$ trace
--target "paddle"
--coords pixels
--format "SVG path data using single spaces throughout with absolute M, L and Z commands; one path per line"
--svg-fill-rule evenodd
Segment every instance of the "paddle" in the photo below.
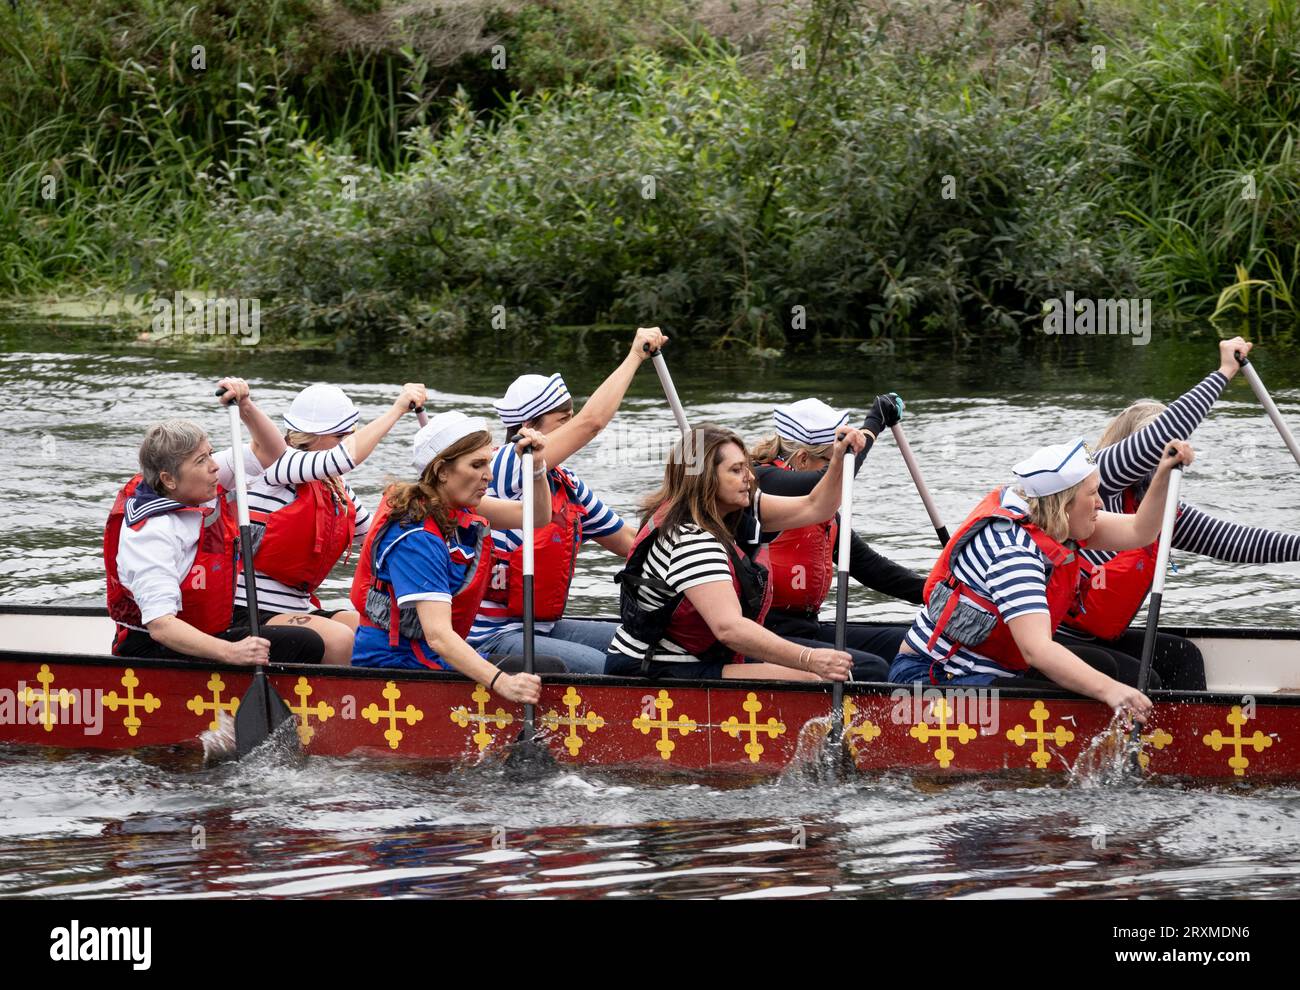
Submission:
M 1277 407 L 1248 358 L 1242 355 L 1240 351 L 1235 351 L 1234 355 L 1256 395 L 1298 464 L 1300 464 L 1300 445 L 1283 420 Z
M 910 446 L 899 424 L 894 424 L 891 428 L 896 442 L 942 546 L 946 546 L 950 538 L 949 532 L 942 522 L 938 509 L 932 498 Z
M 1152 585 L 1137 688 L 1145 694 L 1147 690 L 1154 656 L 1165 577 L 1170 555 L 1172 536 L 1177 514 L 1184 465 L 1178 462 L 1170 474 L 1158 546 L 1158 553 Z M 1133 768 L 1140 771 L 1140 726 L 1135 722 L 1131 735 L 1134 746 L 1133 759 Z
M 837 593 L 835 631 L 835 649 L 841 651 L 846 650 L 849 583 L 850 544 L 852 533 L 852 502 L 854 479 L 854 451 L 848 447 L 844 453 L 837 555 Z M 844 681 L 834 681 L 832 689 L 832 720 L 828 738 L 829 745 L 833 747 L 841 745 L 845 720 Z
M 416 408 L 412 402 L 411 406 L 417 414 L 417 419 L 420 427 L 426 426 L 428 422 L 428 419 L 423 406 Z
M 522 577 L 523 585 L 523 650 L 524 672 L 533 675 L 535 667 L 534 632 L 534 526 L 535 518 L 534 503 L 533 451 L 530 444 L 522 453 L 523 499 Z M 535 705 L 524 704 L 523 730 L 506 759 L 507 766 L 550 764 L 555 762 L 548 749 L 536 740 L 535 717 Z M 522 437 L 517 434 L 510 442 L 517 443 Z
M 690 430 L 688 421 L 660 349 L 652 352 L 652 361 L 683 438 L 689 434 Z M 643 351 L 650 352 L 649 344 L 643 344 Z
M 266 678 L 263 665 L 257 665 L 252 682 L 235 713 L 236 757 L 242 759 L 268 738 L 281 723 L 293 717 L 288 707 Z M 235 485 L 240 536 L 240 553 L 243 563 L 251 637 L 259 637 L 260 631 L 251 532 L 242 444 L 242 433 L 237 401 L 226 404 L 230 417 Z M 216 394 L 221 397 L 226 391 L 218 389 Z

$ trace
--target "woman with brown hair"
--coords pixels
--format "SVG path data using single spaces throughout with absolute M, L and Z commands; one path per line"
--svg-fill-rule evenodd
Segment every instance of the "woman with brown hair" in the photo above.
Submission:
M 315 592 L 333 568 L 367 533 L 372 519 L 343 477 L 362 463 L 403 416 L 425 403 L 425 386 L 408 382 L 384 414 L 357 430 L 359 411 L 342 389 L 330 384 L 313 384 L 299 392 L 284 417 L 286 450 L 262 473 L 250 479 L 248 491 L 260 625 L 264 627 L 290 626 L 313 629 L 325 642 L 325 664 L 349 665 L 359 616 L 353 610 L 323 610 Z M 248 621 L 244 572 L 240 569 L 235 596 L 235 621 Z
M 713 424 L 702 424 L 676 445 L 666 466 L 663 485 L 643 503 L 643 522 L 625 569 L 619 574 L 621 623 L 610 644 L 605 673 L 678 678 L 746 678 L 811 681 L 848 679 L 852 668 L 851 655 L 839 650 L 794 644 L 760 625 L 772 597 L 766 568 L 767 544 L 779 531 L 826 521 L 838 510 L 844 451 L 863 449 L 862 432 L 843 426 L 832 448 L 832 462 L 818 486 L 802 498 L 765 495 L 756 486 L 749 455 L 739 434 Z
M 532 674 L 505 672 L 518 667 L 517 658 L 501 656 L 482 657 L 465 639 L 484 594 L 492 567 L 492 527 L 520 528 L 523 517 L 523 503 L 484 495 L 491 480 L 492 443 L 484 421 L 453 411 L 435 417 L 415 435 L 412 464 L 420 472 L 415 482 L 391 484 L 385 492 L 360 555 L 350 597 L 361 616 L 352 665 L 457 671 L 514 702 L 537 703 L 541 681 Z M 544 484 L 534 485 L 534 507 L 538 529 L 547 522 L 551 495 Z M 534 430 L 524 429 L 518 445 L 541 453 L 546 439 Z M 562 673 L 564 665 L 553 658 L 538 656 L 536 670 Z M 536 474 L 545 477 L 546 463 L 539 456 Z
M 903 683 L 926 682 L 943 686 L 1017 686 L 1048 682 L 1144 716 L 1152 703 L 1134 687 L 1139 665 L 1133 659 L 1121 669 L 1113 653 L 1081 647 L 1070 649 L 1051 639 L 1063 618 L 1076 605 L 1088 572 L 1078 553 L 1085 544 L 1101 550 L 1121 551 L 1151 543 L 1159 534 L 1169 473 L 1176 463 L 1191 464 L 1195 455 L 1188 443 L 1174 442 L 1157 468 L 1147 503 L 1134 516 L 1101 511 L 1100 478 L 1094 458 L 1082 439 L 1043 448 L 1013 468 L 1019 484 L 994 489 L 966 519 L 944 549 L 925 584 L 926 602 L 909 630 L 891 669 L 891 680 Z

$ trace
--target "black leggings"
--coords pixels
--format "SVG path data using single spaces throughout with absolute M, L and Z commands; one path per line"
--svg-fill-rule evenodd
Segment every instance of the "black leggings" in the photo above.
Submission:
M 319 634 L 307 628 L 295 626 L 263 626 L 259 631 L 261 637 L 270 642 L 270 662 L 278 663 L 316 664 L 321 662 L 324 650 L 323 640 Z M 206 662 L 204 658 L 184 655 L 171 650 L 156 641 L 146 632 L 130 629 L 122 642 L 114 651 L 116 656 L 152 659 L 179 659 Z M 233 625 L 225 631 L 215 634 L 215 638 L 235 643 L 251 635 L 251 628 L 246 623 Z
M 1157 633 L 1153 662 L 1152 687 L 1162 686 L 1166 689 L 1204 691 L 1206 687 L 1204 660 L 1199 648 L 1187 638 L 1164 633 Z M 1129 630 L 1115 640 L 1101 640 L 1061 629 L 1056 640 L 1073 650 L 1083 647 L 1092 647 L 1140 658 L 1145 634 L 1142 630 Z
M 1111 678 L 1132 687 L 1137 687 L 1140 671 L 1140 660 L 1107 644 L 1072 641 L 1061 643 L 1091 667 Z M 1025 674 L 999 678 L 992 682 L 996 687 L 1039 686 L 1054 682 L 1039 670 L 1031 668 Z M 1162 687 L 1160 675 L 1153 667 L 1147 689 L 1155 690 Z

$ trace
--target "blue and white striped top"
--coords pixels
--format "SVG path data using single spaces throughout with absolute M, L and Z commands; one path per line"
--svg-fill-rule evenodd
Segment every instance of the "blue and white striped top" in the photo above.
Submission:
M 623 518 L 604 504 L 569 468 L 559 468 L 574 485 L 577 500 L 584 510 L 582 520 L 584 541 L 613 535 L 624 526 Z M 522 499 L 522 458 L 517 454 L 513 445 L 507 444 L 495 451 L 492 466 L 492 479 L 486 494 L 499 498 L 518 500 Z M 509 616 L 505 604 L 484 599 L 466 641 L 476 648 L 497 634 L 522 628 L 522 620 Z M 498 554 L 510 553 L 522 545 L 522 529 L 501 530 L 493 529 L 494 548 Z M 534 623 L 535 633 L 544 634 L 552 629 L 554 622 L 539 622 Z M 498 561 L 497 567 L 506 566 Z
M 954 576 L 976 593 L 994 602 L 1004 621 L 1035 613 L 1050 613 L 1046 596 L 1047 560 L 1024 527 L 1010 521 L 998 519 L 984 526 L 952 560 Z M 1017 674 L 978 652 L 963 647 L 956 650 L 941 669 L 956 676 L 973 673 L 1006 676 Z M 906 636 L 906 642 L 921 657 L 940 660 L 954 645 L 941 635 L 931 651 L 926 645 L 935 627 L 923 605 Z M 1002 507 L 1027 512 L 1027 504 L 1008 486 L 1002 496 Z M 972 607 L 981 608 L 975 603 L 963 598 Z

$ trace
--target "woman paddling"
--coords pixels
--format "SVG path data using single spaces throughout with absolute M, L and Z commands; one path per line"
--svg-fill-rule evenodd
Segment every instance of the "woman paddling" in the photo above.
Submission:
M 202 659 L 249 665 L 269 662 L 319 663 L 325 646 L 318 632 L 298 627 L 265 628 L 254 638 L 247 622 L 234 619 L 234 598 L 237 567 L 238 526 L 233 497 L 234 457 L 243 456 L 248 476 L 258 475 L 286 449 L 276 428 L 251 400 L 247 384 L 236 377 L 221 380 L 222 402 L 238 401 L 240 416 L 253 438 L 253 447 L 215 453 L 203 429 L 192 421 L 172 419 L 149 428 L 139 449 L 140 472 L 118 492 L 105 529 L 104 547 L 109 615 L 118 623 L 112 653 L 122 657 Z
M 493 553 L 490 529 L 522 526 L 523 504 L 485 495 L 491 476 L 491 437 L 483 420 L 452 411 L 435 417 L 414 436 L 412 464 L 419 473 L 416 482 L 391 484 L 382 497 L 361 552 L 350 598 L 361 616 L 352 662 L 356 666 L 455 670 L 511 701 L 536 704 L 540 696 L 540 680 L 532 674 L 506 672 L 519 669 L 519 657 L 482 656 L 465 641 L 490 577 Z M 545 525 L 550 499 L 544 485 L 536 484 L 534 506 L 538 526 Z M 546 440 L 534 431 L 525 429 L 517 448 L 530 444 L 540 454 Z M 561 673 L 565 666 L 553 657 L 537 656 L 536 670 Z M 537 475 L 545 476 L 546 462 L 539 457 Z
M 336 564 L 368 531 L 372 518 L 342 476 L 362 463 L 403 415 L 424 405 L 426 394 L 423 384 L 407 383 L 389 410 L 359 430 L 355 428 L 360 412 L 342 390 L 331 384 L 313 384 L 297 394 L 284 418 L 287 450 L 259 476 L 249 480 L 248 493 L 253 532 L 258 604 L 262 627 L 294 626 L 316 630 L 325 643 L 324 663 L 349 665 L 359 614 L 351 610 L 323 611 L 315 592 Z M 239 572 L 235 598 L 235 621 L 246 622 L 248 618 L 244 573 Z
M 1190 438 L 1240 367 L 1233 352 L 1248 354 L 1253 345 L 1239 337 L 1219 343 L 1219 368 L 1167 407 L 1153 399 L 1135 402 L 1110 422 L 1099 443 L 1100 495 L 1108 512 L 1135 513 L 1144 502 L 1166 437 Z M 1085 552 L 1090 561 L 1104 566 L 1104 579 L 1095 580 L 1084 596 L 1084 613 L 1066 620 L 1072 642 L 1090 642 L 1132 653 L 1140 652 L 1142 631 L 1127 629 L 1149 593 L 1153 577 L 1154 547 L 1146 547 L 1120 554 Z M 1209 514 L 1181 500 L 1172 536 L 1172 548 L 1235 563 L 1270 563 L 1300 560 L 1300 535 L 1241 525 Z M 1205 690 L 1204 660 L 1196 646 L 1184 638 L 1162 633 L 1158 637 L 1153 665 L 1168 689 Z
M 569 468 L 560 466 L 599 435 L 616 413 L 630 383 L 643 362 L 669 339 L 656 328 L 639 328 L 627 356 L 575 415 L 572 399 L 561 375 L 524 375 L 514 380 L 504 397 L 493 403 L 509 438 L 526 426 L 547 437 L 546 454 L 550 469 L 546 477 L 552 494 L 545 524 L 535 536 L 534 612 L 537 648 L 562 659 L 571 672 L 602 673 L 613 624 L 563 617 L 581 543 L 591 540 L 626 559 L 633 541 L 632 530 Z M 522 649 L 522 531 L 498 528 L 492 532 L 498 563 L 467 641 L 482 652 L 513 653 Z M 506 443 L 494 454 L 489 496 L 517 500 L 522 498 L 521 460 L 512 444 Z
M 949 541 L 926 582 L 928 605 L 919 612 L 891 668 L 891 680 L 952 685 L 1024 686 L 1046 681 L 1144 716 L 1152 704 L 1135 686 L 1139 665 L 1132 657 L 1121 669 L 1113 653 L 1066 647 L 1051 638 L 1068 611 L 1075 606 L 1090 574 L 1077 551 L 1086 544 L 1097 550 L 1120 551 L 1146 545 L 1158 537 L 1169 473 L 1175 463 L 1191 464 L 1195 454 L 1186 442 L 1171 442 L 1155 473 L 1147 502 L 1134 516 L 1102 511 L 1098 466 L 1082 439 L 1042 449 L 1013 468 L 1019 486 L 995 489 L 978 505 Z
M 783 532 L 770 546 L 770 571 L 774 600 L 763 625 L 782 636 L 807 645 L 835 642 L 835 623 L 819 622 L 819 614 L 832 583 L 837 552 L 838 515 L 824 523 Z M 775 434 L 761 441 L 753 450 L 758 487 L 766 494 L 797 496 L 812 492 L 830 464 L 835 433 L 849 418 L 817 399 L 811 398 L 773 408 Z M 879 555 L 856 532 L 851 535 L 850 575 L 864 586 L 915 604 L 921 604 L 924 577 Z M 880 627 L 849 625 L 846 647 L 878 658 L 878 675 L 869 679 L 885 680 L 889 665 L 885 659 L 895 656 L 908 627 L 904 625 Z M 903 401 L 895 394 L 878 396 L 862 423 L 865 444 L 854 460 L 857 472 L 880 431 L 900 421 Z
M 840 427 L 841 438 L 832 445 L 832 462 L 816 487 L 802 498 L 767 495 L 757 489 L 743 440 L 733 431 L 708 423 L 694 429 L 670 453 L 662 487 L 644 502 L 644 521 L 624 571 L 619 574 L 621 623 L 611 641 L 606 673 L 674 678 L 748 678 L 807 681 L 848 679 L 853 664 L 850 654 L 827 647 L 800 645 L 779 636 L 761 625 L 772 596 L 766 568 L 767 543 L 778 531 L 818 524 L 830 519 L 838 509 L 844 451 L 864 449 L 864 435 L 850 427 Z

